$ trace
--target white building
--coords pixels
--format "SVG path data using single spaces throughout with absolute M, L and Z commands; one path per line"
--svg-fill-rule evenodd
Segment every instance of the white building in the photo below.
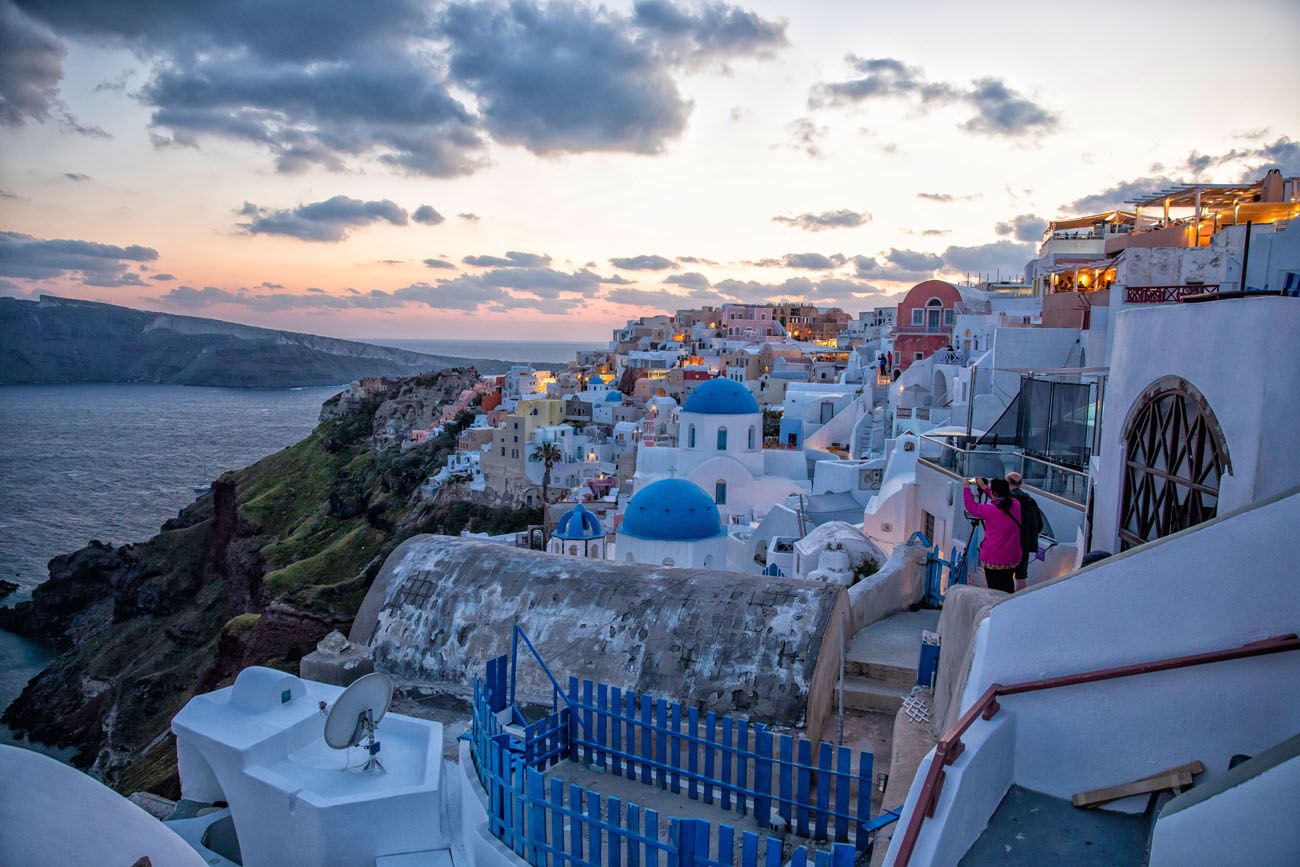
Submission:
M 717 506 L 709 495 L 697 485 L 682 479 L 663 479 L 642 487 L 628 502 L 617 532 L 616 549 L 617 559 L 623 562 L 685 567 L 726 569 L 727 559 L 727 538 Z

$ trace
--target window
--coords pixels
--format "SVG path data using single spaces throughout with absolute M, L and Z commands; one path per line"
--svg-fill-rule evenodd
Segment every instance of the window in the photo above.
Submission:
M 834 404 L 830 401 L 822 401 L 820 407 L 820 424 L 826 424 L 832 419 L 834 412 Z
M 1215 517 L 1222 476 L 1231 473 L 1230 457 L 1219 425 L 1203 396 L 1189 383 L 1179 377 L 1166 377 L 1149 388 L 1140 399 L 1124 430 L 1125 464 L 1119 533 L 1121 551 L 1168 535 Z
M 719 451 L 725 451 L 727 447 L 727 431 L 726 427 L 720 427 L 717 432 L 716 445 L 716 449 Z
M 927 511 L 922 510 L 923 533 L 931 545 L 938 544 L 934 536 L 935 532 L 935 516 Z
M 924 354 L 921 352 L 914 352 L 914 360 L 919 361 L 924 358 Z
M 755 439 L 756 429 L 752 424 L 748 429 L 747 440 L 747 448 L 751 449 L 751 450 L 755 448 Z
M 696 429 L 694 424 L 691 424 L 688 428 L 688 448 L 695 448 L 696 442 Z
M 915 326 L 919 326 L 924 324 L 924 312 L 921 308 L 916 308 L 911 311 L 912 322 L 911 324 Z
M 723 480 L 718 480 L 715 484 L 715 502 L 719 505 L 725 505 L 727 501 L 727 483 Z
M 944 309 L 943 320 L 945 325 L 953 325 L 955 321 L 955 311 L 952 309 Z

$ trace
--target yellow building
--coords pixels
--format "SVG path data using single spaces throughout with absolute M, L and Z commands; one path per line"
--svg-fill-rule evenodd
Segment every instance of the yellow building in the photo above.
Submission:
M 566 412 L 566 402 L 561 399 L 545 399 L 519 400 L 515 414 L 523 418 L 524 425 L 523 434 L 524 442 L 531 442 L 534 430 L 539 427 L 558 425 L 564 423 Z

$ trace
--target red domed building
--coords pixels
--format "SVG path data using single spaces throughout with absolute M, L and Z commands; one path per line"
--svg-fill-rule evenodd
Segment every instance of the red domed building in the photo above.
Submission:
M 898 306 L 893 354 L 893 377 L 897 378 L 914 361 L 928 357 L 952 343 L 957 304 L 963 299 L 959 291 L 953 284 L 939 280 L 926 280 L 912 287 Z

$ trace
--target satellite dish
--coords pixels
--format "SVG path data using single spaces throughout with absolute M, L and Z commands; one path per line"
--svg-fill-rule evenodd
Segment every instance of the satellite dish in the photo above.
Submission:
M 360 677 L 342 693 L 330 709 L 324 726 L 324 739 L 330 747 L 340 750 L 362 745 L 364 740 L 369 756 L 361 771 L 368 773 L 382 773 L 384 769 L 378 758 L 380 744 L 375 739 L 375 731 L 390 707 L 393 689 L 392 681 L 384 674 L 376 672 Z

